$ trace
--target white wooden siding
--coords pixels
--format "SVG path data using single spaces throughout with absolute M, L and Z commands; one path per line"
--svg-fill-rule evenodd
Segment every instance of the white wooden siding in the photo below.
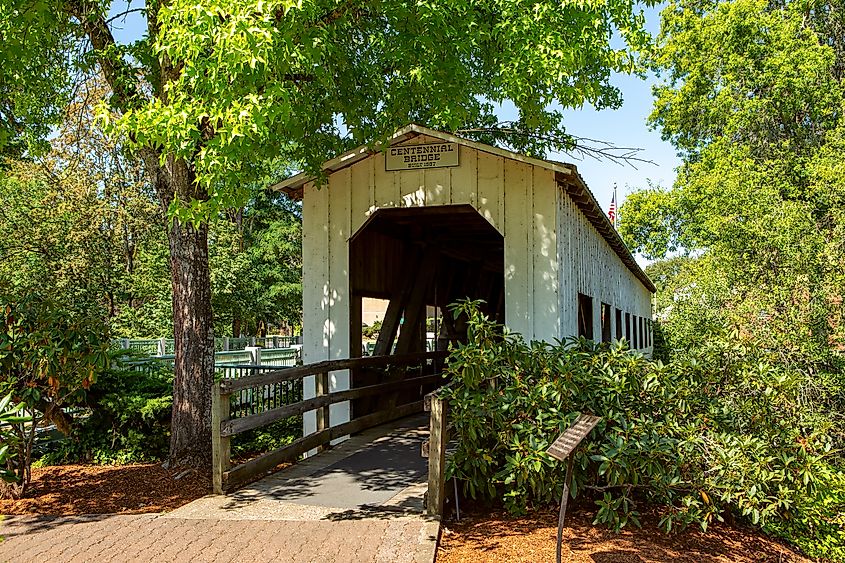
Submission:
M 349 240 L 375 211 L 382 208 L 469 204 L 504 236 L 505 324 L 528 339 L 550 340 L 577 334 L 577 293 L 593 297 L 594 338 L 601 338 L 601 302 L 610 303 L 612 328 L 615 336 L 615 308 L 650 319 L 651 295 L 555 181 L 555 171 L 461 145 L 458 167 L 425 170 L 385 171 L 383 153 L 378 153 L 329 175 L 328 185 L 318 190 L 312 182 L 303 186 L 303 239 L 304 361 L 309 363 L 326 359 L 349 357 Z M 332 406 L 331 421 L 334 426 L 349 419 L 349 404 Z M 333 374 L 330 389 L 340 390 L 349 388 L 348 372 Z M 440 141 L 420 134 L 405 144 L 420 144 Z M 310 412 L 304 422 L 306 434 L 315 430 L 315 415 Z M 314 396 L 313 377 L 305 380 L 305 397 Z
M 329 358 L 330 318 L 329 293 L 330 284 L 329 269 L 329 217 L 327 189 L 317 190 L 312 183 L 304 186 L 303 214 L 303 361 L 308 364 Z M 310 411 L 303 416 L 304 431 L 306 435 L 316 431 L 316 411 Z M 303 392 L 305 399 L 315 396 L 315 377 L 305 377 L 303 383 Z
M 558 257 L 560 264 L 560 331 L 563 336 L 577 336 L 577 294 L 581 293 L 592 298 L 593 310 L 593 335 L 595 340 L 601 340 L 601 302 L 611 305 L 611 335 L 615 338 L 615 308 L 621 309 L 625 313 L 651 319 L 651 293 L 621 260 L 612 248 L 577 207 L 570 197 L 561 189 L 558 193 Z M 640 350 L 647 354 L 651 353 L 651 347 L 639 346 Z

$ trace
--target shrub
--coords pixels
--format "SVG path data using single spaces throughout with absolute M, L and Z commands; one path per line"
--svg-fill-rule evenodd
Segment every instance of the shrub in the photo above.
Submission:
M 12 429 L 12 425 L 23 424 L 31 421 L 31 417 L 22 415 L 25 408 L 24 403 L 11 406 L 12 394 L 8 394 L 2 399 L 0 399 L 0 480 L 9 483 L 14 483 L 18 481 L 18 477 L 15 472 L 8 468 L 7 463 L 16 449 L 11 449 L 16 445 L 17 435 Z
M 510 511 L 517 512 L 556 501 L 562 492 L 563 465 L 544 453 L 551 441 L 583 411 L 603 418 L 576 456 L 572 495 L 589 493 L 598 505 L 596 521 L 618 529 L 638 521 L 638 507 L 645 502 L 659 507 L 662 528 L 669 531 L 695 523 L 703 528 L 729 513 L 793 541 L 811 554 L 840 558 L 845 556 L 845 486 L 840 470 L 843 457 L 836 450 L 841 441 L 833 418 L 842 407 L 842 373 L 819 374 L 816 366 L 801 365 L 734 335 L 722 335 L 663 364 L 629 351 L 623 343 L 599 345 L 581 339 L 551 345 L 539 342 L 528 343 L 482 316 L 473 302 L 463 302 L 456 309 L 468 317 L 468 342 L 453 349 L 446 370 L 452 381 L 443 392 L 450 405 L 458 446 L 448 470 L 462 481 L 465 493 L 476 498 L 500 498 Z
M 0 484 L 0 494 L 17 498 L 25 494 L 30 480 L 33 448 L 39 426 L 45 420 L 53 423 L 61 432 L 67 432 L 72 422 L 64 409 L 77 403 L 107 365 L 108 335 L 103 323 L 96 315 L 86 311 L 69 311 L 51 300 L 35 294 L 30 294 L 20 299 L 0 297 L 0 396 L 11 394 L 14 401 L 22 403 L 32 421 L 13 423 L 9 427 L 14 436 L 5 469 L 15 475 L 14 483 Z
M 123 350 L 113 352 L 112 368 L 108 370 L 91 386 L 83 403 L 89 414 L 80 418 L 69 437 L 58 449 L 46 455 L 41 463 L 48 464 L 75 462 L 91 462 L 103 464 L 126 463 L 160 460 L 166 456 L 169 445 L 173 374 L 169 368 L 153 361 L 145 363 L 147 369 L 136 371 L 123 368 L 126 358 L 133 354 Z
M 362 335 L 369 339 L 373 339 L 377 338 L 381 329 L 382 325 L 382 320 L 375 320 L 372 325 L 364 325 L 362 328 Z

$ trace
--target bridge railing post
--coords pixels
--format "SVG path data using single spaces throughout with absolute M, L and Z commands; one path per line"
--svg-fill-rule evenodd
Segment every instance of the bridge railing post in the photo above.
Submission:
M 329 405 L 326 405 L 317 409 L 316 414 L 316 425 L 317 433 L 330 427 Z M 316 384 L 315 395 L 318 397 L 325 395 L 329 393 L 329 372 L 323 372 L 315 375 Z M 318 452 L 328 448 L 328 444 L 318 447 Z
M 212 482 L 214 494 L 224 494 L 223 474 L 230 468 L 231 447 L 229 436 L 221 436 L 221 425 L 229 419 L 230 394 L 221 392 L 220 383 L 216 382 L 213 387 L 212 394 L 212 419 L 211 423 L 212 443 Z
M 439 518 L 443 513 L 445 489 L 446 451 L 448 439 L 446 408 L 447 406 L 445 400 L 438 396 L 436 391 L 425 396 L 425 403 L 426 410 L 430 411 L 430 426 L 428 460 L 428 493 L 426 497 L 426 515 Z

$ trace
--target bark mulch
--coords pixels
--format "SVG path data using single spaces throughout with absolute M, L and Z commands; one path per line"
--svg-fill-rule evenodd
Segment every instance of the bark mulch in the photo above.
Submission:
M 713 563 L 804 563 L 809 561 L 786 546 L 756 532 L 720 524 L 709 527 L 705 534 L 698 528 L 671 535 L 665 534 L 657 528 L 657 517 L 644 516 L 642 530 L 632 527 L 617 534 L 603 527 L 591 525 L 595 511 L 581 509 L 568 514 L 563 537 L 562 561 L 572 563 L 650 563 L 654 562 Z M 437 563 L 555 562 L 557 511 L 545 511 L 522 517 L 514 517 L 498 512 L 484 514 L 478 510 L 460 521 L 444 524 L 436 559 Z
M 0 500 L 0 514 L 10 515 L 15 514 L 68 515 L 121 513 L 126 514 L 154 513 L 173 510 L 210 492 L 209 478 L 194 471 L 170 470 L 163 469 L 160 464 L 151 463 L 118 466 L 76 465 L 52 466 L 32 470 L 32 482 L 25 498 L 17 500 Z

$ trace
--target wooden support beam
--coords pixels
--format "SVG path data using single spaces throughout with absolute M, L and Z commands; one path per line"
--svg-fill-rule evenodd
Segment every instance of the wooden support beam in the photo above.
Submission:
M 426 297 L 430 286 L 435 276 L 438 257 L 436 249 L 430 247 L 425 250 L 417 275 L 414 280 L 413 286 L 404 313 L 403 329 L 400 334 L 396 349 L 396 354 L 405 354 L 411 352 L 418 330 L 420 319 L 425 317 L 426 303 Z
M 363 351 L 362 344 L 363 346 L 362 305 L 362 297 L 354 293 L 350 299 L 350 324 L 349 328 L 350 340 L 350 345 L 349 352 L 350 358 L 362 357 Z
M 434 394 L 430 394 L 430 430 L 428 460 L 428 491 L 426 499 L 426 511 L 428 516 L 440 518 L 443 514 L 445 491 L 446 447 L 448 442 L 446 412 L 446 405 L 444 400 Z
M 350 358 L 356 358 L 364 355 L 363 345 L 362 306 L 362 298 L 360 294 L 352 294 L 350 300 L 349 352 Z M 352 388 L 362 385 L 361 381 L 363 377 L 361 370 L 352 368 L 349 372 L 349 386 Z M 359 404 L 352 402 L 350 405 L 350 418 L 354 418 L 360 408 Z
M 418 255 L 409 249 L 403 262 L 405 275 L 399 287 L 395 288 L 394 293 L 390 300 L 379 334 L 374 351 L 374 356 L 391 355 L 393 345 L 405 307 L 409 298 L 416 278 L 420 270 L 420 260 Z
M 316 385 L 316 398 L 325 400 L 329 392 L 329 372 L 323 372 L 315 375 Z M 326 404 L 317 408 L 316 423 L 317 432 L 330 428 L 330 419 L 329 417 L 330 405 Z M 318 451 L 320 451 L 326 446 L 321 446 Z

